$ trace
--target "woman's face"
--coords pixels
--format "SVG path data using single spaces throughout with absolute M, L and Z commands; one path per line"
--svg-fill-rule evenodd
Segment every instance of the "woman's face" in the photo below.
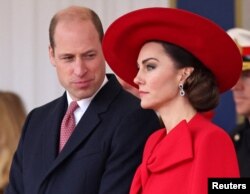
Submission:
M 181 70 L 176 69 L 174 62 L 166 53 L 163 47 L 160 43 L 156 42 L 149 42 L 144 44 L 140 51 L 137 62 L 139 69 L 134 81 L 139 87 L 139 92 L 141 100 L 141 105 L 143 108 L 152 109 L 156 111 L 162 107 L 172 103 L 179 95 L 179 89 L 178 87 L 181 82 Z

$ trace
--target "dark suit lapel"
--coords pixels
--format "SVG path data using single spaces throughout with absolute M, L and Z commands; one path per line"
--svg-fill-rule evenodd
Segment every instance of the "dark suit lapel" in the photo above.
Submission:
M 75 129 L 73 133 L 70 138 L 61 152 L 58 156 L 55 162 L 55 165 L 57 165 L 62 162 L 65 158 L 69 157 L 72 152 L 82 143 L 88 139 L 88 137 L 98 124 L 100 121 L 100 119 L 97 113 L 93 110 L 89 109 L 83 116 L 78 124 Z
M 51 165 L 55 160 L 58 154 L 58 143 L 59 133 L 61 122 L 62 119 L 66 111 L 67 105 L 66 93 L 60 98 L 59 98 L 55 105 L 54 109 L 52 111 L 48 112 L 47 119 L 45 123 L 45 125 L 43 135 L 43 157 L 44 161 L 43 161 L 46 166 L 47 169 L 49 169 Z
M 100 114 L 107 111 L 108 107 L 119 92 L 121 88 L 119 84 L 118 85 L 114 76 L 107 76 L 109 77 L 109 81 L 98 93 L 92 101 L 89 106 L 85 113 L 82 117 L 75 129 L 73 133 L 62 151 L 58 156 L 58 162 L 62 161 L 63 160 L 68 156 L 82 143 L 88 139 L 88 137 L 93 131 L 96 127 L 101 121 L 100 116 Z
M 121 90 L 122 89 L 116 78 L 112 75 L 108 75 L 109 81 L 98 93 L 92 101 L 85 113 L 82 117 L 64 148 L 55 160 L 46 174 L 43 180 L 59 165 L 75 151 L 77 147 L 83 143 L 88 140 L 88 138 L 90 135 L 101 121 L 100 116 L 102 113 L 106 112 L 109 106 Z M 54 127 L 58 127 L 58 124 L 54 124 Z M 53 153 L 49 153 L 54 155 L 54 150 Z M 48 144 L 48 148 L 49 150 L 49 145 Z M 50 146 L 52 146 L 52 142 L 51 144 Z

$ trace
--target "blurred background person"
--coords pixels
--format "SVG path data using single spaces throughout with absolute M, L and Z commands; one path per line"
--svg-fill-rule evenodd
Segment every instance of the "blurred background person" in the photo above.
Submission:
M 238 120 L 238 124 L 236 128 L 232 132 L 232 137 L 236 150 L 239 164 L 240 172 L 240 177 L 250 177 L 250 122 L 249 124 L 250 118 L 250 31 L 245 29 L 237 28 L 232 28 L 227 31 L 230 36 L 231 36 L 238 46 L 242 55 L 243 62 L 243 66 L 241 75 L 236 85 L 232 89 L 233 94 L 233 98 L 235 102 L 236 111 L 239 117 Z
M 26 111 L 22 99 L 15 93 L 8 91 L 0 91 L 0 194 L 2 194 L 4 189 L 8 182 L 9 171 L 13 155 L 16 149 L 19 139 L 21 131 L 22 126 L 26 117 Z

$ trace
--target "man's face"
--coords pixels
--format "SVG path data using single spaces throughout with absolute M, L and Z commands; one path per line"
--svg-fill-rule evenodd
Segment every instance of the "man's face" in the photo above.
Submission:
M 73 100 L 78 100 L 90 97 L 96 92 L 101 85 L 104 79 L 105 73 L 105 61 L 103 56 L 101 44 L 98 33 L 95 28 L 91 21 L 72 21 L 66 22 L 61 20 L 56 27 L 54 37 L 55 44 L 55 48 L 49 48 L 49 53 L 51 62 L 55 67 L 57 72 L 58 78 L 62 86 L 68 91 L 70 95 Z
M 242 72 L 241 76 L 236 85 L 232 88 L 234 100 L 236 105 L 236 110 L 238 114 L 243 115 L 247 117 L 250 117 L 250 70 L 247 70 Z

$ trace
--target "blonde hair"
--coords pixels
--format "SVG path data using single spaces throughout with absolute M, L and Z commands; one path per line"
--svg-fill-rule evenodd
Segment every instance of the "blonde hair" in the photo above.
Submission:
M 18 143 L 22 127 L 24 123 L 26 116 L 26 111 L 24 107 L 23 103 L 20 97 L 16 94 L 12 92 L 6 91 L 0 91 L 0 159 L 0 193 L 4 188 L 8 182 L 9 172 L 12 159 Z

